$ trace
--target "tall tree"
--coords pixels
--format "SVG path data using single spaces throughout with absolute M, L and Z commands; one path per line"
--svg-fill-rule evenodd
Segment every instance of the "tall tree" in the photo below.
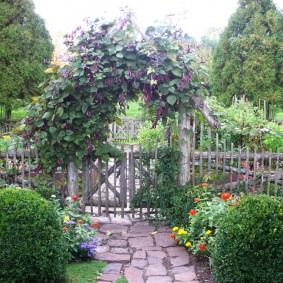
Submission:
M 51 38 L 46 28 L 43 20 L 34 12 L 34 3 L 30 0 L 2 0 L 0 3 L 0 95 L 1 105 L 9 109 L 15 105 L 16 99 L 24 99 L 39 94 L 38 84 L 44 79 L 44 75 L 45 63 L 51 60 L 53 49 Z
M 231 103 L 233 95 L 240 96 L 244 95 L 251 101 L 256 102 L 259 98 L 275 104 L 283 101 L 283 16 L 271 0 L 239 0 L 239 6 L 237 10 L 231 17 L 228 25 L 222 34 L 214 52 L 210 82 L 213 94 L 218 97 L 221 101 L 227 104 Z

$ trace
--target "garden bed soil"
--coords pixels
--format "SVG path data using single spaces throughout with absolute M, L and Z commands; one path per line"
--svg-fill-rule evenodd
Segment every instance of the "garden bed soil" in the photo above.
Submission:
M 211 267 L 209 263 L 209 259 L 207 257 L 201 256 L 193 256 L 194 264 L 196 273 L 199 283 L 215 283 L 215 281 L 213 279 L 211 272 Z

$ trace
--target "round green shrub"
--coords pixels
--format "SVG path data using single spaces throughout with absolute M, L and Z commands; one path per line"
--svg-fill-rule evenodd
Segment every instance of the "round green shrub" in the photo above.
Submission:
M 58 216 L 55 206 L 50 202 L 42 198 L 39 194 L 34 191 L 26 189 L 4 189 L 0 191 L 0 282 L 56 282 L 65 276 L 66 254 L 66 249 L 64 233 L 61 220 Z
M 241 283 L 245 282 L 256 283 L 283 283 L 283 198 L 279 198 L 262 195 L 246 196 L 237 206 L 229 211 L 226 216 L 220 224 L 215 240 L 215 249 L 212 256 L 212 262 L 214 269 L 214 275 L 218 283 Z

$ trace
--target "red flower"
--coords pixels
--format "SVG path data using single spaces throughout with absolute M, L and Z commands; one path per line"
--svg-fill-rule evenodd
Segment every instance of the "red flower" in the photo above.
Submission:
M 170 234 L 171 238 L 175 238 L 176 236 L 176 234 L 171 234 L 171 236 Z
M 180 240 L 179 239 L 175 239 L 175 242 L 178 243 L 179 243 Z
M 75 201 L 76 201 L 80 198 L 76 195 L 75 195 L 71 197 L 73 198 L 72 199 Z
M 199 250 L 204 251 L 202 250 L 206 250 L 206 245 L 201 243 L 199 245 Z
M 197 212 L 197 210 L 195 209 L 191 209 L 189 213 L 191 216 L 195 215 Z
M 97 228 L 99 227 L 99 224 L 94 222 L 94 223 L 91 224 L 92 227 Z
M 221 194 L 221 199 L 226 200 L 228 200 L 230 198 L 230 194 L 226 192 L 225 192 Z

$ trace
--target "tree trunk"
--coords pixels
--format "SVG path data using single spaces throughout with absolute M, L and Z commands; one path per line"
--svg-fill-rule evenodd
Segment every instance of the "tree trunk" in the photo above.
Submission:
M 6 120 L 10 120 L 11 118 L 11 107 L 10 106 L 6 106 L 5 117 L 6 115 Z
M 74 162 L 70 161 L 67 166 L 67 176 L 68 192 L 69 196 L 79 195 L 78 194 L 78 170 Z
M 82 184 L 83 194 L 81 206 L 82 213 L 85 213 L 85 208 L 86 204 L 88 201 L 89 192 L 90 184 L 90 160 L 88 156 L 87 158 L 83 159 L 82 164 Z
M 187 113 L 185 108 L 181 105 L 179 109 L 178 128 L 178 138 L 180 153 L 179 162 L 181 167 L 180 171 L 179 180 L 180 185 L 184 185 L 189 179 L 189 152 L 188 147 L 190 146 L 188 143 L 188 133 L 190 122 L 188 113 Z

